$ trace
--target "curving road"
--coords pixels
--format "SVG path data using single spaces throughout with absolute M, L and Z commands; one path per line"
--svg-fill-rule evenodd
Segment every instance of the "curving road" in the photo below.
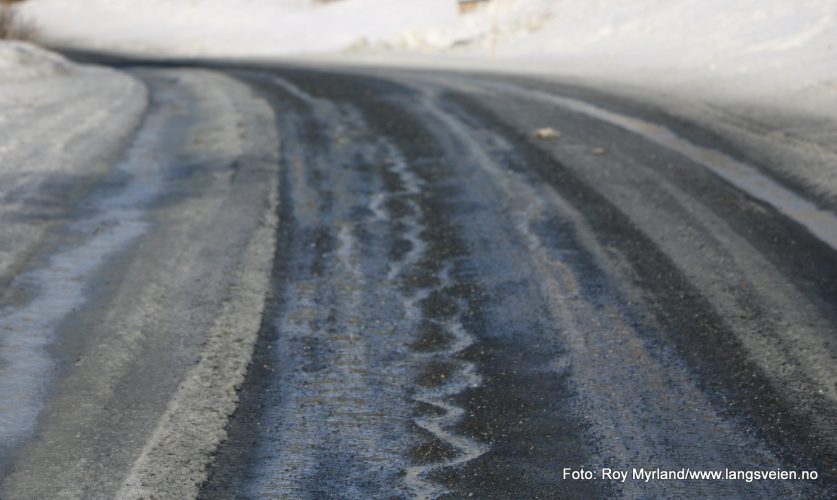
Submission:
M 652 96 L 523 77 L 425 72 L 252 66 L 175 67 L 129 68 L 149 88 L 152 105 L 125 160 L 66 210 L 53 238 L 18 276 L 36 276 L 49 286 L 65 267 L 93 260 L 74 280 L 85 291 L 83 302 L 57 305 L 51 334 L 30 350 L 46 365 L 19 382 L 35 388 L 27 410 L 37 423 L 17 426 L 0 449 L 0 498 L 595 498 L 833 498 L 837 492 L 837 203 L 815 170 L 837 161 L 837 151 L 828 140 L 778 134 L 787 117 L 749 122 L 733 109 L 699 107 Z M 649 480 L 632 478 L 633 469 L 818 472 L 817 480 Z M 44 310 L 49 291 L 4 299 L 5 311 Z M 121 244 L 79 227 L 112 226 Z M 568 478 L 565 469 L 592 471 L 593 480 Z M 602 477 L 604 468 L 629 472 L 626 480 Z

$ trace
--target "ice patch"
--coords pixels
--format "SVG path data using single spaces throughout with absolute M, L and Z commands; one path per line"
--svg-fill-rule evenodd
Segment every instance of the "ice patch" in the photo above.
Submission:
M 166 111 L 150 116 L 123 163 L 117 165 L 117 172 L 131 177 L 126 186 L 117 193 L 98 202 L 90 215 L 71 225 L 67 231 L 81 235 L 89 235 L 81 245 L 52 255 L 45 267 L 33 270 L 17 277 L 12 284 L 12 288 L 34 289 L 38 295 L 23 307 L 11 307 L 0 312 L 0 430 L 0 448 L 15 446 L 32 434 L 42 407 L 45 390 L 55 366 L 46 348 L 54 341 L 57 325 L 86 301 L 85 289 L 91 276 L 106 260 L 149 229 L 145 208 L 161 190 L 160 164 L 155 152 L 163 123 L 168 119 Z

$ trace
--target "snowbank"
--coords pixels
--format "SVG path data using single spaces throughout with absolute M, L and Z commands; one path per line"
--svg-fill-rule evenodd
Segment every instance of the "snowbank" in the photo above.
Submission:
M 48 40 L 68 45 L 167 55 L 264 56 L 337 51 L 363 40 L 376 43 L 397 39 L 405 31 L 453 21 L 457 15 L 455 0 L 343 0 L 320 4 L 310 0 L 145 0 L 139 2 L 128 0 L 33 0 L 24 7 L 24 14 L 33 19 Z
M 837 0 L 493 0 L 469 15 L 458 15 L 455 0 L 339 0 L 325 3 L 306 0 L 148 0 L 138 3 L 132 0 L 33 0 L 25 6 L 24 13 L 35 20 L 48 40 L 69 45 L 158 55 L 252 57 L 334 53 L 402 55 L 412 53 L 453 55 L 479 61 L 590 75 L 624 75 L 668 72 L 688 78 L 712 78 L 759 74 L 769 79 L 813 82 L 817 85 L 837 87 Z
M 690 78 L 710 79 L 757 75 L 773 82 L 804 79 L 837 86 L 837 0 L 496 0 L 489 7 L 472 16 L 465 16 L 454 23 L 405 33 L 394 46 L 452 51 L 470 55 L 493 53 L 499 59 L 536 62 L 559 71 L 572 71 L 582 74 L 623 75 L 671 72 Z
M 429 27 L 407 31 L 394 40 L 378 44 L 377 50 L 369 48 L 381 58 L 397 52 L 444 53 L 445 57 L 432 56 L 434 66 L 451 59 L 450 67 L 474 65 L 488 69 L 549 74 L 633 86 L 636 90 L 663 89 L 677 95 L 703 97 L 719 102 L 756 103 L 776 108 L 791 109 L 837 121 L 837 0 L 496 0 L 475 13 Z
M 323 3 L 310 0 L 122 0 L 32 0 L 24 6 L 24 14 L 34 19 L 49 41 L 72 46 L 165 56 L 249 57 L 327 56 L 340 61 L 478 68 L 548 73 L 658 87 L 679 87 L 682 93 L 720 91 L 755 100 L 778 102 L 777 96 L 821 96 L 805 105 L 815 112 L 837 93 L 837 0 L 493 0 L 470 14 L 458 15 L 456 0 L 338 0 Z
M 642 59 L 641 64 L 702 65 L 712 71 L 718 61 L 734 60 L 741 71 L 756 63 L 778 64 L 770 56 L 810 49 L 813 59 L 837 54 L 837 0 L 493 0 L 470 15 L 457 15 L 456 0 L 341 0 L 325 3 L 305 0 L 145 0 L 139 4 L 132 0 L 32 0 L 24 9 L 50 39 L 81 45 L 170 54 L 207 55 L 281 55 L 334 51 L 365 45 L 415 50 L 449 51 L 456 50 L 479 54 L 495 51 L 498 56 L 534 56 L 589 57 L 592 53 L 620 63 Z

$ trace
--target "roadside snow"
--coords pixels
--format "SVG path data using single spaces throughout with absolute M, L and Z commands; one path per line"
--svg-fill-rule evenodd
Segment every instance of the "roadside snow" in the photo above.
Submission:
M 833 66 L 837 48 L 837 0 L 492 0 L 469 15 L 457 15 L 456 0 L 340 0 L 326 3 L 304 0 L 145 0 L 139 5 L 133 0 L 32 0 L 23 11 L 35 20 L 47 39 L 72 44 L 169 55 L 255 56 L 334 52 L 352 48 L 386 48 L 415 51 L 456 52 L 474 55 L 583 62 L 591 67 L 606 71 L 651 67 L 688 68 L 711 72 L 745 72 L 762 66 L 786 68 L 786 63 Z
M 121 149 L 123 143 L 134 131 L 146 106 L 146 94 L 144 86 L 131 77 L 111 70 L 75 65 L 55 54 L 21 42 L 1 42 L 0 47 L 0 283 L 8 278 L 28 257 L 30 251 L 45 234 L 51 223 L 94 180 L 108 170 Z
M 307 0 L 145 0 L 139 4 L 132 0 L 34 0 L 24 5 L 24 13 L 37 22 L 46 40 L 65 45 L 168 56 L 259 57 L 330 54 L 343 61 L 369 60 L 384 63 L 411 63 L 575 75 L 657 85 L 687 82 L 694 88 L 743 86 L 757 92 L 778 87 L 835 94 L 837 90 L 837 0 L 492 0 L 468 15 L 458 15 L 455 0 L 340 0 L 324 3 Z
M 456 0 L 344 0 L 321 4 L 306 0 L 148 0 L 140 2 L 132 0 L 35 0 L 25 6 L 24 13 L 35 21 L 47 39 L 58 43 L 91 48 L 105 48 L 159 55 L 264 56 L 338 51 L 364 40 L 375 43 L 396 39 L 404 31 L 451 21 L 456 18 Z
M 775 137 L 802 137 L 830 159 L 837 136 L 837 0 L 492 0 L 466 16 L 457 14 L 456 0 L 338 0 L 324 4 L 310 0 L 110 0 L 32 0 L 24 5 L 24 14 L 36 21 L 44 37 L 56 44 L 148 55 L 275 59 L 301 57 L 310 62 L 408 66 L 454 69 L 477 69 L 516 73 L 536 73 L 649 99 L 660 99 L 667 110 L 690 100 L 708 123 L 741 120 L 744 128 L 754 131 L 748 141 L 770 136 L 769 148 Z M 830 177 L 832 169 L 816 159 L 817 178 Z

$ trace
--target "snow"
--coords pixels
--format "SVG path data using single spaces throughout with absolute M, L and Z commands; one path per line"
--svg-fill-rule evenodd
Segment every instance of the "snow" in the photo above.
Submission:
M 96 178 L 105 172 L 139 122 L 146 105 L 146 94 L 144 86 L 131 77 L 112 70 L 75 65 L 55 54 L 22 42 L 1 42 L 0 47 L 0 282 L 12 275 L 48 229 L 51 218 L 56 216 Z
M 303 58 L 313 62 L 405 66 L 544 74 L 649 100 L 658 99 L 671 113 L 679 102 L 686 117 L 699 107 L 707 125 L 740 119 L 745 128 L 807 137 L 829 150 L 837 136 L 837 0 L 492 0 L 467 15 L 459 15 L 456 0 L 231 0 L 31 0 L 23 5 L 23 14 L 38 25 L 44 41 L 58 45 L 159 57 L 178 56 L 269 60 Z M 829 168 L 817 166 L 818 178 L 832 175 Z M 749 141 L 760 141 L 755 131 Z
M 597 65 L 616 63 L 621 66 L 699 66 L 704 70 L 744 71 L 756 64 L 780 65 L 774 56 L 805 52 L 804 63 L 831 57 L 837 53 L 837 0 L 493 0 L 469 15 L 457 15 L 456 0 L 341 0 L 325 3 L 302 0 L 145 0 L 139 4 L 132 0 L 31 0 L 23 12 L 34 19 L 48 39 L 79 45 L 178 55 L 253 56 L 332 52 L 353 48 L 386 47 L 395 49 L 480 54 L 494 53 L 497 57 L 544 57 L 565 59 L 597 57 Z
M 819 144 L 831 142 L 835 132 L 823 138 L 821 130 L 837 131 L 837 0 L 491 0 L 467 15 L 459 15 L 456 0 L 227 0 L 30 0 L 22 5 L 22 14 L 36 23 L 46 43 L 143 55 L 270 59 L 299 57 L 326 62 L 540 73 L 607 87 L 640 96 L 694 97 L 724 111 L 734 104 L 762 124 L 775 118 L 767 109 L 818 117 L 800 135 L 817 135 Z M 24 45 L 11 45 L 0 59 L 0 79 L 24 79 L 66 70 L 66 62 L 41 52 L 37 57 Z M 8 72 L 9 63 L 18 68 Z
M 660 0 L 600 1 L 572 2 L 572 9 L 569 2 L 557 2 L 550 25 L 530 35 L 511 40 L 498 49 L 498 56 L 516 58 L 548 55 L 556 61 L 581 68 L 587 73 L 604 74 L 637 74 L 671 72 L 704 79 L 727 78 L 751 74 L 767 77 L 773 80 L 802 76 L 795 72 L 801 71 L 807 76 L 837 78 L 837 4 L 834 0 L 814 1 L 785 0 Z
M 330 2 L 307 0 L 129 0 L 29 0 L 23 13 L 37 23 L 46 41 L 71 46 L 164 56 L 269 57 L 330 54 L 343 61 L 404 62 L 418 64 L 479 67 L 610 78 L 639 83 L 690 82 L 693 87 L 743 85 L 749 89 L 778 85 L 833 94 L 837 91 L 837 0 L 492 0 L 468 15 L 458 15 L 456 0 L 337 0 Z
M 34 0 L 24 8 L 24 14 L 33 19 L 47 38 L 52 41 L 79 46 L 168 55 L 260 56 L 337 51 L 365 39 L 374 42 L 397 39 L 402 32 L 456 19 L 456 3 L 451 0 L 344 0 L 323 4 L 302 0 L 145 0 L 141 2 L 130 0 Z

